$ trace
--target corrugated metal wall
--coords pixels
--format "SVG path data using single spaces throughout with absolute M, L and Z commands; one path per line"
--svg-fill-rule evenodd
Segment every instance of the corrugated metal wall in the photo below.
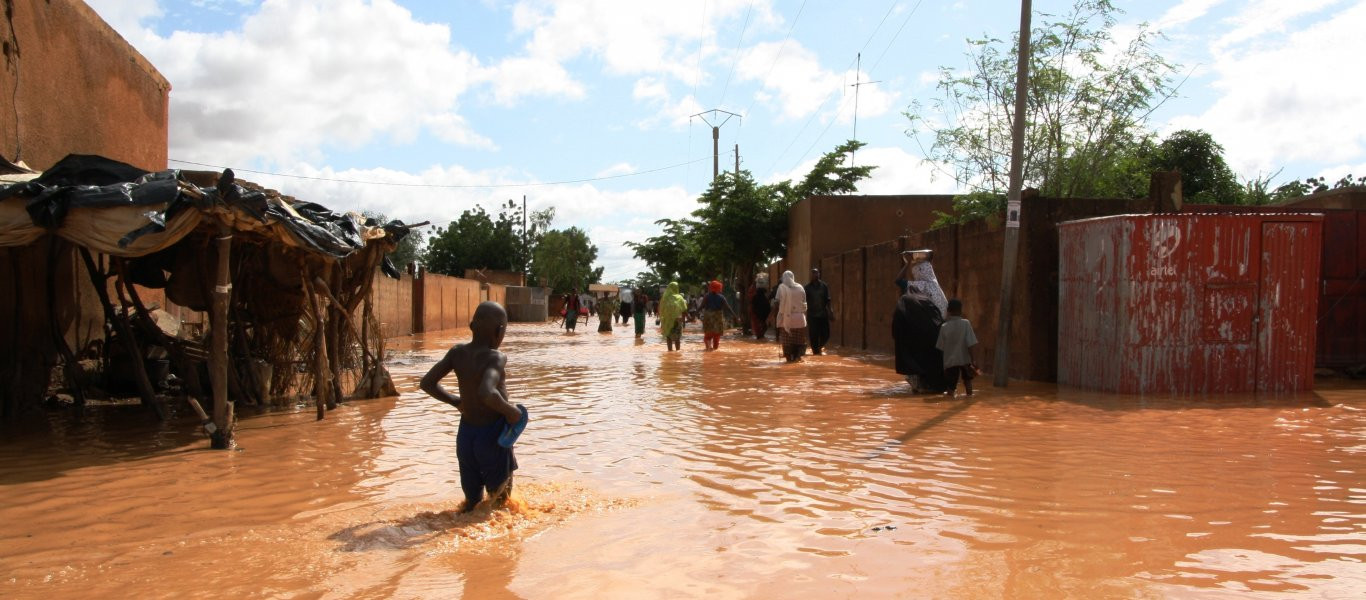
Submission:
M 1321 220 L 1301 215 L 1182 215 L 1114 216 L 1059 225 L 1058 383 L 1119 392 L 1194 394 L 1230 392 L 1289 392 L 1312 387 L 1314 315 L 1317 311 Z

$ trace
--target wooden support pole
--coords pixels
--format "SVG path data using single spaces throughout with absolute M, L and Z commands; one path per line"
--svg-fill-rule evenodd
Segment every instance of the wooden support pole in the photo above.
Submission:
M 228 311 L 231 295 L 230 255 L 233 231 L 229 225 L 220 222 L 218 226 L 217 247 L 217 265 L 210 317 L 211 325 L 210 371 L 213 401 L 213 418 L 217 431 L 212 437 L 212 448 L 225 449 L 231 447 L 232 439 L 233 409 L 228 397 Z
M 84 411 L 87 403 L 83 388 L 86 378 L 79 361 L 66 341 L 66 337 L 57 317 L 57 306 L 55 280 L 57 270 L 56 261 L 59 245 L 58 237 L 53 234 L 50 238 L 46 275 L 46 297 L 50 328 L 56 346 L 65 361 L 62 372 L 75 402 L 75 416 L 78 421 L 84 419 Z
M 144 358 L 127 319 L 114 311 L 107 289 L 107 281 L 103 269 L 97 266 L 88 249 L 81 247 L 80 252 L 98 297 L 102 303 L 106 318 L 114 327 L 127 353 L 131 356 L 134 364 L 134 376 L 143 404 L 150 407 L 156 402 L 155 393 L 145 370 Z
M 217 428 L 203 407 L 199 399 L 203 394 L 194 360 L 190 358 L 174 339 L 161 330 L 152 319 L 135 286 L 127 285 L 127 291 L 131 302 L 142 324 L 144 329 L 159 337 L 169 354 L 176 369 L 184 380 L 189 391 L 185 396 L 188 403 L 199 418 L 206 433 L 212 436 Z M 121 277 L 125 267 L 120 263 Z
M 334 307 L 327 303 L 323 303 L 327 308 L 326 313 L 327 355 L 331 387 L 328 394 L 327 409 L 331 410 L 337 407 L 342 397 L 341 386 L 341 327 L 342 319 L 338 318 L 342 312 L 342 306 L 338 305 Z M 334 263 L 327 264 L 328 278 L 334 288 L 339 280 L 339 265 Z

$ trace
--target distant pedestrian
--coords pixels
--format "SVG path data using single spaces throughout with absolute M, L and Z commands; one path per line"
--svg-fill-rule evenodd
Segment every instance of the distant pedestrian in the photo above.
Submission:
M 708 284 L 709 293 L 702 298 L 702 317 L 704 332 L 704 345 L 706 350 L 714 350 L 719 349 L 719 341 L 726 328 L 725 315 L 728 314 L 733 318 L 739 319 L 722 292 L 723 286 L 720 281 L 714 281 Z
M 610 296 L 608 292 L 602 292 L 602 296 L 597 302 L 597 311 L 600 322 L 598 332 L 612 332 L 613 319 L 617 316 L 617 301 Z
M 633 310 L 633 291 L 629 288 L 622 288 L 619 300 L 619 316 L 620 323 L 625 324 L 629 321 Z
M 577 321 L 579 317 L 581 306 L 581 301 L 576 289 L 572 289 L 564 298 L 564 321 L 566 330 L 569 332 L 575 331 Z
M 776 293 L 777 306 L 777 326 L 779 330 L 779 339 L 783 346 L 783 355 L 788 363 L 802 361 L 807 341 L 806 302 L 806 294 L 803 286 L 797 283 L 791 271 L 785 271 L 782 276 L 782 281 Z
M 646 320 L 646 315 L 650 301 L 650 297 L 640 289 L 636 289 L 633 296 L 633 316 L 635 328 L 635 337 L 639 338 L 643 336 L 645 330 Z
M 972 380 L 978 373 L 973 354 L 973 347 L 978 343 L 970 322 L 962 316 L 962 301 L 956 298 L 947 301 L 948 317 L 940 328 L 936 346 L 943 354 L 944 373 L 947 380 L 947 396 L 954 396 L 959 378 L 962 378 L 967 396 L 973 396 Z
M 679 290 L 679 284 L 671 281 L 664 295 L 659 302 L 659 317 L 661 332 L 665 340 L 669 352 L 681 348 L 681 337 L 684 326 L 684 316 L 688 309 L 686 300 Z
M 749 309 L 751 318 L 751 327 L 756 339 L 764 339 L 768 328 L 768 323 L 772 308 L 768 288 L 757 286 L 757 282 L 752 287 L 753 291 L 750 295 Z
M 821 279 L 821 271 L 817 268 L 811 269 L 812 278 L 805 289 L 807 304 L 807 322 L 809 338 L 813 355 L 821 355 L 830 337 L 830 321 L 833 316 L 832 299 L 828 285 Z

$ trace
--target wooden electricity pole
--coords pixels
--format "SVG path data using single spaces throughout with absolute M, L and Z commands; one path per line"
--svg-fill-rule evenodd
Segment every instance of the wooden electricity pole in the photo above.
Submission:
M 1018 47 L 1014 110 L 1012 125 L 1012 139 L 1005 235 L 1000 309 L 996 350 L 992 367 L 995 387 L 1004 387 L 1008 384 L 1009 366 L 1009 334 L 1011 325 L 1014 277 L 1017 260 L 1021 209 L 1022 167 L 1026 104 L 1028 91 L 1031 21 L 1031 0 L 1022 0 Z

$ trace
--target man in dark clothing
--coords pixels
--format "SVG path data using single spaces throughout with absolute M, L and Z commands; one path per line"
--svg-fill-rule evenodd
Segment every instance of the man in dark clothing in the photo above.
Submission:
M 830 336 L 830 319 L 833 315 L 832 302 L 829 287 L 821 278 L 821 274 L 819 268 L 812 268 L 812 280 L 806 287 L 808 336 L 814 355 L 820 355 Z

